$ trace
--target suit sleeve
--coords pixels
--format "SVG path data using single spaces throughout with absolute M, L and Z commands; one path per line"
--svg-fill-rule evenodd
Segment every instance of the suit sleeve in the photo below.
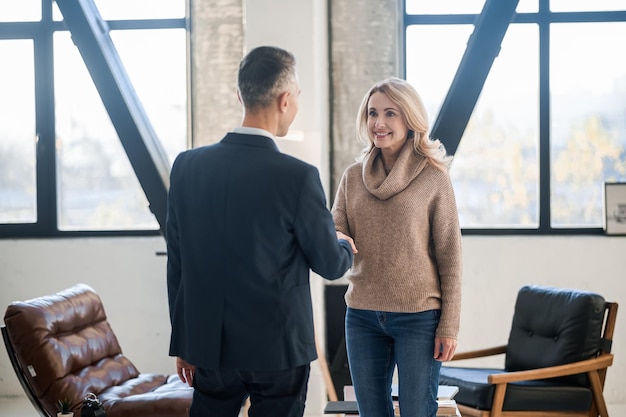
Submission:
M 316 168 L 310 167 L 306 174 L 299 194 L 296 219 L 294 226 L 297 240 L 308 261 L 311 270 L 323 277 L 331 280 L 341 278 L 352 265 L 353 255 L 350 245 L 347 241 L 337 239 L 335 226 L 331 215 L 328 209 L 322 185 Z
M 173 181 L 170 181 L 170 188 L 168 194 L 168 201 L 166 223 L 167 270 L 167 282 L 168 300 L 171 324 L 173 324 L 173 315 L 176 299 L 178 295 L 181 279 L 180 246 L 179 242 L 178 221 L 175 206 L 175 187 L 172 186 Z M 176 165 L 175 161 L 172 171 L 172 177 L 173 179 Z

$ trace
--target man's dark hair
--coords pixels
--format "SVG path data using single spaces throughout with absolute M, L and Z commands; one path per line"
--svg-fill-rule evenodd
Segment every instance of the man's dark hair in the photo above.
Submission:
M 267 107 L 280 94 L 288 89 L 290 84 L 295 81 L 295 58 L 293 54 L 280 48 L 268 46 L 261 46 L 252 50 L 244 57 L 239 66 L 238 81 L 238 88 L 242 102 L 247 109 L 252 110 Z

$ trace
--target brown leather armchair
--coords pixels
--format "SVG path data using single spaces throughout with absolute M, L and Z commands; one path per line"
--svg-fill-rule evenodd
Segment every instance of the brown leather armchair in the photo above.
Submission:
M 6 310 L 2 332 L 6 347 L 14 369 L 27 395 L 42 417 L 56 416 L 58 399 L 70 399 L 75 415 L 79 415 L 83 399 L 89 393 L 94 393 L 102 403 L 108 417 L 187 417 L 193 393 L 193 389 L 182 383 L 177 375 L 141 374 L 130 360 L 123 355 L 117 339 L 109 324 L 100 298 L 92 288 L 84 284 L 79 284 L 58 293 L 22 302 L 12 302 Z

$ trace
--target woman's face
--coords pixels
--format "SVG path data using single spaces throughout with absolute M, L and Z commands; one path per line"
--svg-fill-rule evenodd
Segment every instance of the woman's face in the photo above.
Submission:
M 386 94 L 378 91 L 372 94 L 369 98 L 367 124 L 370 137 L 376 147 L 389 152 L 394 153 L 399 152 L 406 140 L 408 135 L 408 127 L 400 110 L 388 97 Z

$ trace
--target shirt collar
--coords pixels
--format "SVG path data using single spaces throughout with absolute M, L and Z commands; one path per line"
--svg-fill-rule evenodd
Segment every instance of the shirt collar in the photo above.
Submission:
M 235 133 L 253 135 L 257 135 L 269 137 L 270 139 L 275 140 L 275 139 L 274 135 L 267 131 L 263 129 L 251 127 L 241 126 L 240 126 L 233 129 L 232 132 Z

